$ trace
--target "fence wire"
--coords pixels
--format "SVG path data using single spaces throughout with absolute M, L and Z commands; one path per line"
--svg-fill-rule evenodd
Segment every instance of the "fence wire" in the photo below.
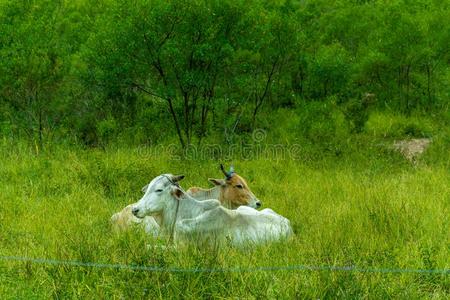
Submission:
M 433 274 L 450 275 L 450 269 L 423 269 L 401 268 L 376 268 L 370 267 L 366 268 L 355 266 L 305 265 L 271 266 L 243 267 L 213 268 L 188 268 L 164 267 L 141 265 L 113 264 L 107 263 L 85 262 L 69 260 L 63 260 L 40 258 L 35 258 L 16 256 L 0 256 L 0 260 L 4 261 L 19 262 L 26 262 L 38 264 L 71 266 L 76 267 L 84 267 L 104 269 L 111 269 L 154 272 L 187 273 L 229 273 L 233 272 L 284 271 L 332 271 L 370 273 L 408 273 Z

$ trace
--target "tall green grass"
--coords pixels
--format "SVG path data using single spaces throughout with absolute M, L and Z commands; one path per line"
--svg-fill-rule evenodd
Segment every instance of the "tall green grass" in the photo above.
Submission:
M 165 242 L 152 240 L 137 230 L 119 234 L 112 232 L 109 222 L 111 214 L 141 197 L 140 188 L 155 176 L 165 172 L 186 174 L 183 186 L 207 186 L 207 177 L 221 177 L 217 160 L 174 160 L 169 151 L 154 151 L 150 148 L 87 150 L 70 147 L 55 147 L 37 155 L 24 145 L 3 143 L 0 158 L 0 256 L 10 255 L 104 263 L 133 264 L 183 268 L 212 267 L 286 266 L 295 264 L 369 267 L 382 268 L 450 269 L 450 175 L 444 147 L 432 148 L 418 165 L 412 166 L 399 155 L 376 147 L 344 156 L 313 162 L 300 158 L 296 160 L 283 159 L 271 160 L 266 157 L 233 160 L 238 173 L 247 178 L 254 193 L 270 208 L 290 219 L 296 236 L 286 242 L 243 250 L 234 249 L 226 246 L 220 248 L 182 247 L 177 249 L 146 246 Z M 212 298 L 374 298 L 425 298 L 446 299 L 450 298 L 450 275 L 434 274 L 402 274 L 331 271 L 288 271 L 228 273 L 180 273 L 119 270 L 0 261 L 0 299 L 65 298 Z

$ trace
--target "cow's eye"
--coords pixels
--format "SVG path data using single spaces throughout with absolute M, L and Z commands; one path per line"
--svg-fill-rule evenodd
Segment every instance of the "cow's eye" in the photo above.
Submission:
M 239 184 L 234 187 L 241 189 L 243 188 L 243 186 Z
M 155 192 L 159 193 L 163 191 L 162 189 L 159 189 L 155 190 Z

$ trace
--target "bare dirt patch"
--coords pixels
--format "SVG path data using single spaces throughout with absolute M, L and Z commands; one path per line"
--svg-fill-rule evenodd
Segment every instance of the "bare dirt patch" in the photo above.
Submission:
M 393 145 L 393 148 L 401 153 L 407 159 L 412 162 L 415 162 L 417 158 L 421 156 L 425 151 L 428 147 L 432 141 L 430 138 L 420 138 L 422 139 L 417 139 L 405 140 L 395 141 Z

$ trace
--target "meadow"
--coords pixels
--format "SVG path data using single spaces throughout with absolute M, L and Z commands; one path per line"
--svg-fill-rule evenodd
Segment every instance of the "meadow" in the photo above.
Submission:
M 0 299 L 134 299 L 138 298 L 235 299 L 450 299 L 450 50 L 450 1 L 418 1 L 248 0 L 244 1 L 166 0 L 30 0 L 26 1 L 0 0 Z M 269 245 L 240 249 L 224 246 L 186 245 L 166 248 L 167 239 L 153 240 L 138 229 L 120 233 L 111 230 L 110 216 L 141 197 L 141 188 L 161 173 L 185 174 L 182 187 L 208 186 L 208 177 L 222 178 L 218 164 L 233 165 L 264 205 L 291 220 L 295 236 L 290 240 Z M 409 161 L 393 148 L 396 141 L 406 143 L 414 138 L 431 144 L 421 157 Z M 110 266 L 155 266 L 155 271 Z M 78 262 L 78 266 L 56 261 Z
M 111 230 L 109 219 L 112 214 L 141 197 L 140 188 L 157 175 L 167 172 L 186 174 L 181 186 L 207 186 L 207 177 L 221 177 L 217 159 L 180 159 L 171 152 L 149 147 L 110 147 L 99 149 L 63 146 L 54 146 L 38 154 L 29 146 L 3 139 L 0 154 L 0 256 L 18 256 L 113 264 L 141 265 L 172 268 L 235 268 L 302 265 L 317 266 L 356 266 L 363 269 L 450 269 L 450 179 L 448 154 L 442 144 L 434 143 L 416 165 L 407 162 L 399 153 L 374 146 L 340 156 L 311 160 L 301 155 L 296 159 L 261 157 L 233 159 L 236 171 L 247 179 L 252 190 L 263 202 L 263 207 L 269 207 L 290 219 L 296 236 L 287 242 L 243 249 L 187 246 L 175 249 L 147 245 L 165 245 L 166 240 L 153 240 L 138 230 L 118 234 Z M 381 299 L 386 298 L 421 298 L 448 299 L 450 295 L 450 274 L 404 273 L 315 270 L 295 270 L 181 273 L 165 271 L 156 272 L 45 264 L 0 260 L 0 294 L 2 299 L 79 298 L 85 299 L 174 298 L 316 299 L 357 298 Z

